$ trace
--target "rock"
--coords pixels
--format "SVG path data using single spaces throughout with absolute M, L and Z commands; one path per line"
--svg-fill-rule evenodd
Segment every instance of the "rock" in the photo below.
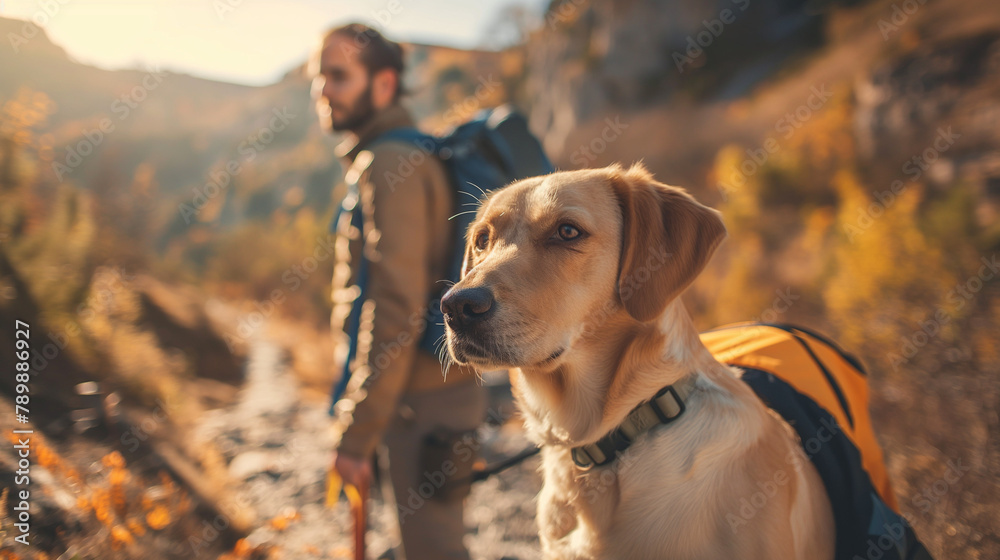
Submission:
M 265 472 L 269 472 L 273 463 L 273 458 L 270 453 L 259 451 L 247 451 L 235 457 L 229 466 L 229 472 L 230 476 L 237 480 L 246 480 L 259 473 Z

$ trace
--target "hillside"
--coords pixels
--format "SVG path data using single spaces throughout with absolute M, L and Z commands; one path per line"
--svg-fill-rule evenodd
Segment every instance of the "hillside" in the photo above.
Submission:
M 81 65 L 49 41 L 43 30 L 16 53 L 0 50 L 0 71 L 6 77 L 0 86 L 0 98 L 26 105 L 37 101 L 41 114 L 27 131 L 36 143 L 39 165 L 29 171 L 35 180 L 32 189 L 44 201 L 51 201 L 61 184 L 72 184 L 96 195 L 103 219 L 128 224 L 117 232 L 126 235 L 132 251 L 148 251 L 175 263 L 174 278 L 206 275 L 207 259 L 252 224 L 286 223 L 295 217 L 315 225 L 318 233 L 331 214 L 334 189 L 340 183 L 341 171 L 332 149 L 337 140 L 322 133 L 315 122 L 304 65 L 290 70 L 281 81 L 267 87 L 246 87 L 156 70 L 108 71 Z M 428 45 L 408 45 L 412 69 L 407 78 L 413 109 L 429 129 L 442 131 L 463 121 L 477 110 L 502 103 L 521 69 L 514 54 L 466 51 Z M 0 18 L 0 29 L 20 29 L 18 22 Z
M 895 0 L 809 2 L 551 0 L 540 28 L 524 31 L 524 42 L 497 52 L 408 44 L 407 101 L 425 130 L 440 133 L 481 109 L 511 100 L 529 115 L 531 126 L 561 170 L 643 160 L 660 180 L 686 188 L 722 213 L 730 234 L 706 271 L 684 296 L 700 329 L 742 320 L 802 323 L 828 334 L 862 359 L 870 371 L 872 412 L 903 512 L 937 558 L 1000 558 L 1000 418 L 1000 286 L 993 272 L 1000 247 L 1000 11 L 994 0 L 929 1 L 906 13 Z M 40 32 L 17 51 L 0 51 L 0 322 L 27 321 L 36 330 L 41 378 L 32 390 L 34 427 L 39 431 L 39 558 L 208 558 L 274 558 L 346 554 L 346 510 L 318 508 L 328 442 L 322 414 L 334 366 L 329 325 L 331 261 L 313 256 L 331 242 L 326 225 L 344 190 L 333 138 L 319 131 L 302 65 L 265 87 L 240 86 L 150 69 L 109 71 L 82 65 Z M 537 481 L 527 466 L 477 487 L 471 512 L 477 558 L 537 558 L 531 497 Z M 483 429 L 497 453 L 511 453 L 521 441 L 518 424 Z M 389 549 L 388 511 L 375 509 L 373 548 Z M 13 370 L 14 332 L 0 331 L 0 369 Z M 0 413 L 9 418 L 16 391 L 7 377 L 0 379 Z M 0 476 L 11 476 L 17 460 L 10 449 L 0 454 Z M 3 37 L 23 24 L 0 17 Z M 0 558 L 10 550 L 12 535 L 0 533 Z M 0 513 L 14 519 L 10 496 Z

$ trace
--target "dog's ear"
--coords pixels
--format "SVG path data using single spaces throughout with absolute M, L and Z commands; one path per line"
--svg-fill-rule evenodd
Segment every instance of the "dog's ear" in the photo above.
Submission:
M 678 296 L 693 281 L 706 265 L 715 249 L 725 236 L 726 231 L 719 213 L 699 203 L 683 190 L 657 182 L 645 168 L 638 164 L 625 171 L 620 168 L 611 168 L 611 181 L 621 208 L 623 220 L 623 236 L 618 281 L 618 293 L 624 307 L 631 316 L 640 321 L 649 321 L 661 315 L 669 302 Z

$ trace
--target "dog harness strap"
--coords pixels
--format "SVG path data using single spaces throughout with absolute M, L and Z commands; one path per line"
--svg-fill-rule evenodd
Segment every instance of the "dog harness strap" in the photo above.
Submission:
M 583 470 L 611 463 L 635 441 L 638 437 L 656 426 L 667 424 L 681 416 L 686 409 L 685 402 L 693 391 L 697 376 L 689 375 L 682 382 L 664 387 L 651 399 L 641 404 L 631 411 L 620 425 L 596 442 L 573 448 L 571 452 L 574 463 Z

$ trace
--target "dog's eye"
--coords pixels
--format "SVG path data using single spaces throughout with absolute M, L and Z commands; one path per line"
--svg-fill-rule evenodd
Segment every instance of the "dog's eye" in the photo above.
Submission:
M 481 251 L 485 250 L 488 244 L 489 240 L 489 232 L 484 231 L 477 234 L 474 241 L 474 247 L 476 251 Z
M 572 225 L 568 224 L 561 224 L 558 228 L 558 233 L 560 237 L 564 240 L 571 240 L 579 237 L 581 233 L 579 229 Z

